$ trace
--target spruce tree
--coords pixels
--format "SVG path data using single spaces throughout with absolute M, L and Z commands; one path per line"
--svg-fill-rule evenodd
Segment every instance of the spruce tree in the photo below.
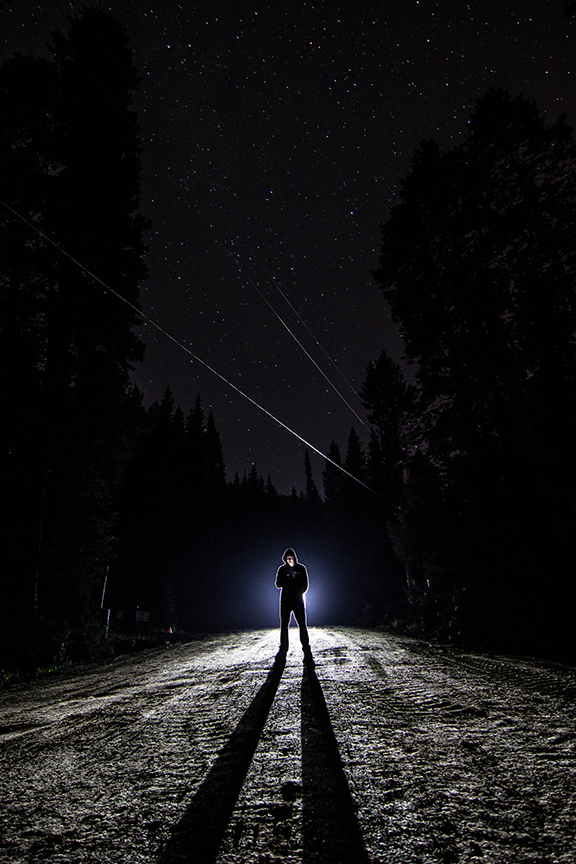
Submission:
M 16 621 L 19 610 L 29 622 L 35 619 L 48 645 L 62 646 L 74 630 L 81 635 L 97 605 L 100 582 L 113 553 L 114 515 L 112 497 L 126 459 L 126 403 L 130 392 L 130 368 L 142 355 L 142 346 L 133 329 L 137 315 L 89 275 L 90 270 L 136 307 L 140 280 L 145 276 L 143 235 L 145 222 L 139 213 L 140 151 L 137 125 L 129 104 L 138 81 L 124 31 L 108 14 L 86 8 L 71 21 L 68 35 L 54 34 L 49 61 L 17 57 L 5 64 L 0 73 L 0 107 L 5 124 L 0 150 L 0 177 L 6 201 L 29 225 L 6 209 L 1 220 L 0 301 L 2 308 L 0 355 L 20 358 L 16 379 L 1 382 L 8 399 L 17 394 L 12 418 L 4 431 L 4 495 L 18 503 L 14 511 L 18 531 L 8 522 L 4 545 L 13 587 L 6 620 Z M 55 242 L 53 246 L 35 228 Z
M 399 495 L 399 485 L 401 481 L 401 463 L 408 458 L 408 452 L 417 441 L 418 410 L 416 389 L 414 385 L 408 384 L 400 367 L 383 351 L 378 360 L 368 366 L 360 394 L 371 425 L 371 434 L 367 461 L 369 478 L 375 489 L 385 496 L 397 502 Z
M 485 614 L 487 630 L 504 633 L 514 620 L 518 636 L 545 630 L 535 622 L 545 613 L 550 626 L 561 610 L 542 586 L 563 577 L 576 525 L 571 489 L 576 481 L 576 461 L 572 446 L 576 429 L 576 379 L 574 278 L 576 271 L 576 144 L 564 117 L 549 124 L 529 100 L 493 90 L 480 99 L 462 143 L 444 153 L 435 142 L 423 142 L 414 157 L 411 171 L 402 183 L 401 200 L 382 229 L 381 266 L 375 275 L 402 330 L 407 358 L 417 364 L 417 377 L 426 405 L 421 419 L 427 433 L 427 456 L 441 484 L 452 531 L 442 556 L 469 598 L 470 615 Z
M 307 504 L 313 509 L 318 507 L 321 501 L 319 492 L 314 479 L 309 453 L 306 447 L 305 454 L 305 470 L 306 486 L 305 495 Z
M 342 504 L 342 499 L 343 473 L 338 466 L 342 466 L 341 457 L 339 448 L 336 442 L 332 440 L 327 454 L 330 461 L 326 461 L 323 473 L 323 485 L 325 501 L 330 508 L 339 508 Z

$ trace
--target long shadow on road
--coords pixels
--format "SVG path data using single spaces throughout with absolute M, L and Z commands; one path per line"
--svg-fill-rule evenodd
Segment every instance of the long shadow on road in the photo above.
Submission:
M 301 713 L 303 808 L 303 861 L 309 864 L 369 864 L 356 816 L 354 804 L 343 769 L 339 752 L 322 689 L 312 664 L 305 664 L 301 688 Z
M 281 679 L 285 666 L 285 656 L 279 655 L 260 689 L 244 714 L 179 822 L 174 828 L 159 859 L 159 864 L 208 864 L 214 861 L 257 746 Z
M 339 752 L 322 689 L 315 672 L 313 662 L 305 662 L 301 688 L 302 792 L 303 800 L 302 820 L 303 864 L 369 864 L 355 813 L 355 808 L 343 770 Z M 264 683 L 249 706 L 180 820 L 175 826 L 158 860 L 158 864 L 213 864 L 230 820 L 273 702 L 285 667 L 285 656 L 279 654 Z

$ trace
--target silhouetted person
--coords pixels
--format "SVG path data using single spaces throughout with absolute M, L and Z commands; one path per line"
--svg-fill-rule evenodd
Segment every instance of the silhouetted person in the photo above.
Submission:
M 308 574 L 305 566 L 298 562 L 295 551 L 288 547 L 283 556 L 284 564 L 279 567 L 276 576 L 276 587 L 281 590 L 280 603 L 280 652 L 287 652 L 289 642 L 288 637 L 288 632 L 291 616 L 293 613 L 299 627 L 300 639 L 305 655 L 310 655 L 309 639 L 306 621 L 306 610 L 304 596 L 309 586 Z

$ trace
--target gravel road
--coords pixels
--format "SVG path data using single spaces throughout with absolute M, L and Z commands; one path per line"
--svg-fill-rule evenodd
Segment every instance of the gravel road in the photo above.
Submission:
M 274 663 L 278 631 L 254 631 L 219 635 L 121 658 L 104 665 L 82 667 L 0 693 L 0 863 L 60 862 L 117 864 L 197 862 L 276 864 L 294 862 L 331 864 L 461 862 L 544 864 L 576 862 L 576 671 L 536 661 L 460 651 L 375 631 L 335 627 L 310 630 L 315 665 L 303 664 L 294 629 L 287 660 Z

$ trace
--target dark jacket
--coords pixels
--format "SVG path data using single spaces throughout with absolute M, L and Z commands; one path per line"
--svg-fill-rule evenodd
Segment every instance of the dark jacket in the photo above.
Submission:
M 279 568 L 276 575 L 276 587 L 282 590 L 282 597 L 289 599 L 299 599 L 308 591 L 309 582 L 306 568 L 303 564 L 299 563 L 294 555 L 296 564 L 291 568 L 286 563 Z M 287 553 L 285 553 L 284 559 Z

